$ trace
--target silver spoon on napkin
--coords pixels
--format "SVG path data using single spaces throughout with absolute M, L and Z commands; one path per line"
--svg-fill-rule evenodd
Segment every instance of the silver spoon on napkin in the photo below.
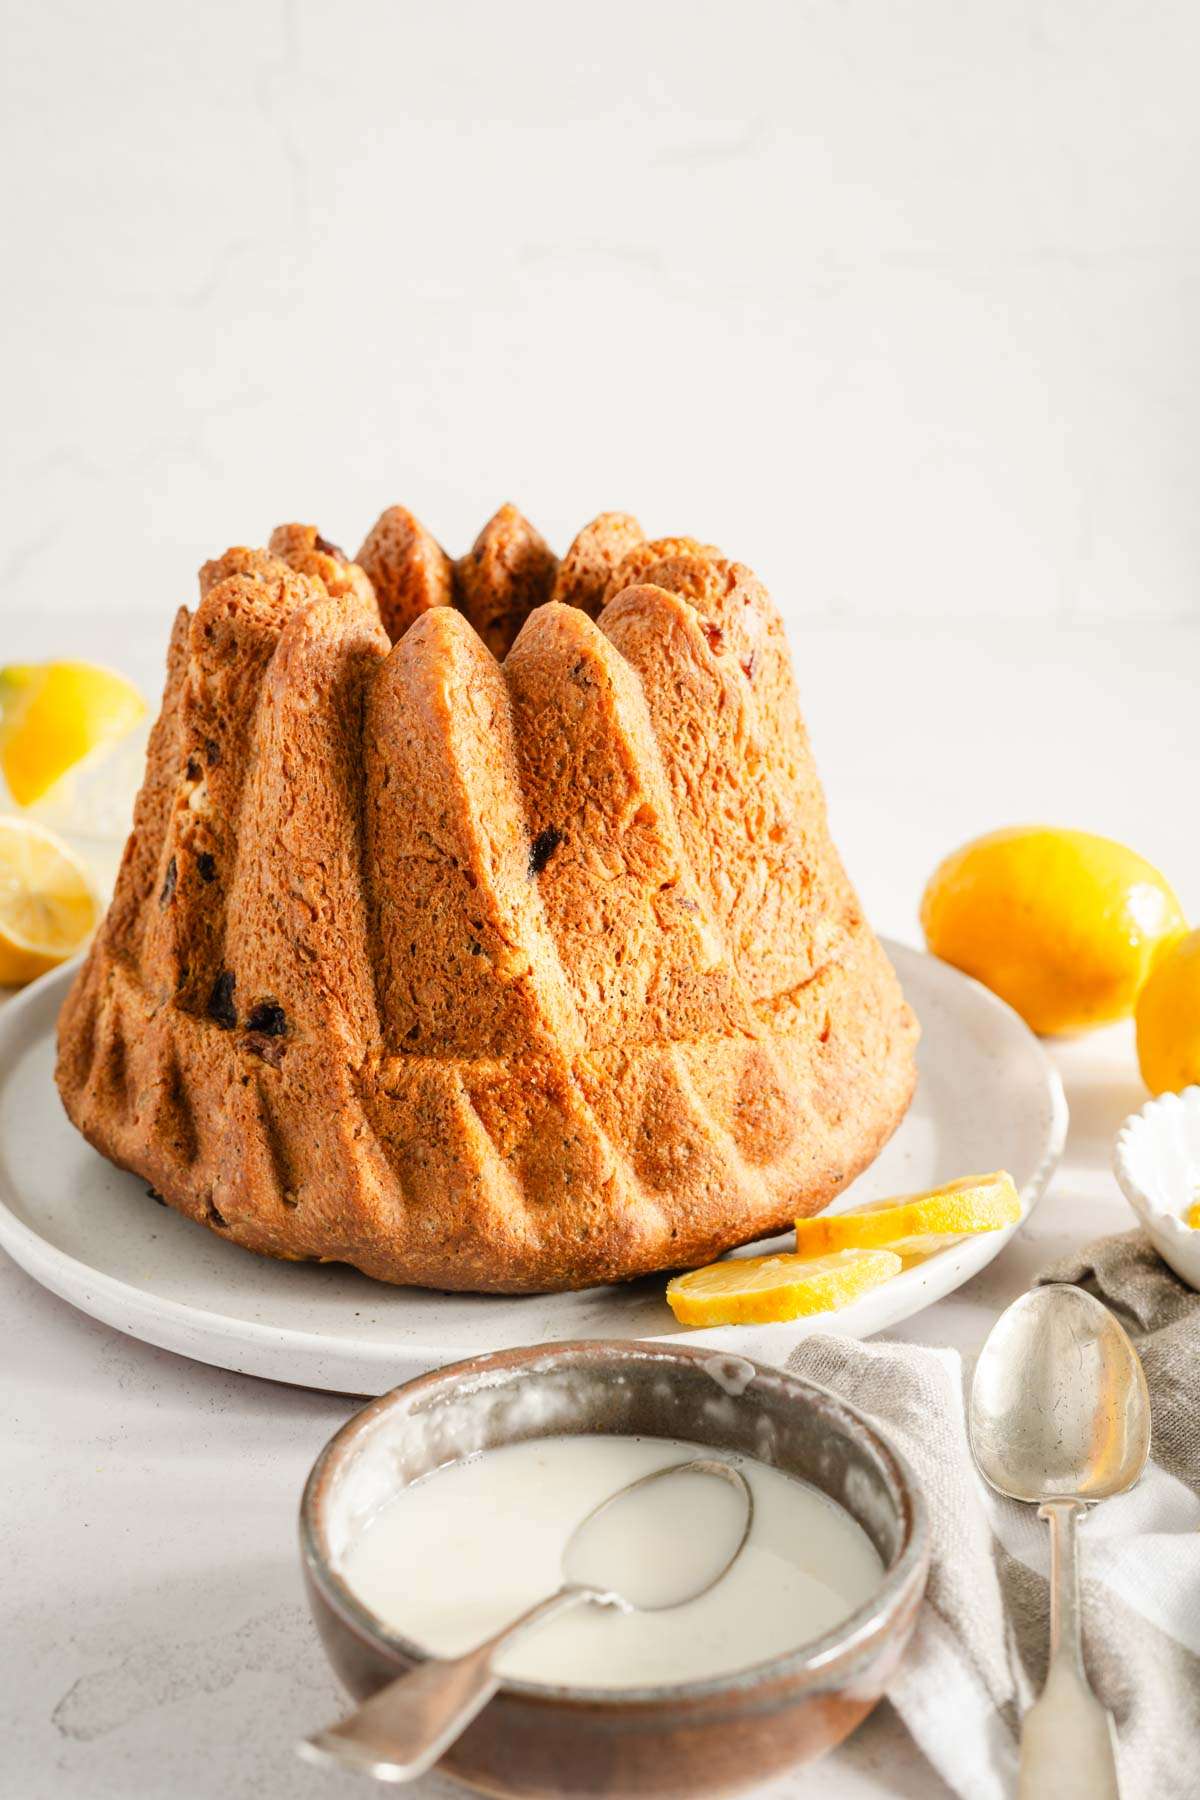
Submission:
M 1089 1505 L 1129 1489 L 1143 1473 L 1150 1449 L 1150 1404 L 1145 1377 L 1136 1351 L 1113 1313 L 1082 1289 L 1068 1284 L 1050 1284 L 1025 1293 L 1002 1314 L 986 1340 L 975 1369 L 969 1408 L 970 1443 L 977 1463 L 987 1482 L 1002 1494 L 1037 1506 L 1051 1533 L 1050 1659 L 1043 1693 L 1022 1719 L 1018 1800 L 1119 1800 L 1112 1718 L 1090 1689 L 1083 1667 L 1076 1526 Z
M 564 1611 L 587 1603 L 627 1611 L 657 1612 L 683 1605 L 709 1591 L 733 1566 L 749 1538 L 754 1512 L 753 1493 L 740 1469 L 721 1459 L 703 1457 L 669 1465 L 633 1481 L 607 1497 L 575 1526 L 562 1554 L 563 1586 L 477 1647 L 456 1658 L 430 1658 L 380 1689 L 347 1717 L 296 1745 L 305 1760 L 354 1770 L 387 1782 L 407 1782 L 426 1772 L 457 1739 L 502 1685 L 495 1659 L 513 1640 Z M 707 1483 L 710 1498 L 702 1516 L 713 1529 L 696 1530 L 697 1480 Z M 711 1500 L 722 1493 L 729 1502 L 714 1511 Z M 654 1508 L 648 1513 L 642 1504 L 653 1489 Z M 675 1559 L 663 1558 L 668 1543 L 676 1545 Z M 690 1528 L 681 1538 L 680 1520 L 686 1517 Z

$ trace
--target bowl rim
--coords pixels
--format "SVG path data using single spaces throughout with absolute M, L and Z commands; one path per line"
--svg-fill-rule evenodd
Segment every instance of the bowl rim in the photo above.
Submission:
M 885 1467 L 900 1499 L 900 1549 L 875 1592 L 836 1627 L 784 1654 L 701 1680 L 636 1687 L 597 1687 L 506 1678 L 497 1693 L 531 1703 L 597 1709 L 675 1707 L 742 1694 L 808 1677 L 813 1688 L 823 1688 L 830 1673 L 845 1686 L 857 1661 L 891 1625 L 909 1597 L 923 1598 L 930 1557 L 930 1531 L 927 1505 L 905 1460 L 863 1412 L 824 1386 L 794 1372 L 740 1358 L 755 1370 L 751 1381 L 763 1381 L 799 1400 L 816 1401 L 841 1424 L 865 1436 Z M 347 1585 L 326 1556 L 317 1523 L 327 1483 L 362 1435 L 403 1398 L 504 1370 L 514 1378 L 568 1358 L 704 1364 L 715 1360 L 711 1348 L 649 1342 L 595 1339 L 530 1345 L 481 1355 L 411 1378 L 354 1413 L 328 1440 L 312 1465 L 302 1494 L 299 1516 L 301 1555 L 309 1579 L 327 1606 L 364 1639 L 417 1665 L 428 1659 L 428 1652 L 373 1613 Z

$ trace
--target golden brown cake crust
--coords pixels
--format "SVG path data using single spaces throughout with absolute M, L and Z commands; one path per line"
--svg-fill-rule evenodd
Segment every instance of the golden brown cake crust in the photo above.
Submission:
M 376 605 L 372 586 L 364 571 L 335 544 L 323 538 L 315 526 L 291 523 L 275 527 L 266 549 L 233 546 L 220 557 L 204 564 L 198 574 L 201 597 L 234 574 L 259 582 L 270 582 L 290 572 L 306 575 L 320 582 L 333 595 L 352 594 L 368 607 Z
M 276 527 L 269 540 L 268 549 L 273 556 L 281 559 L 296 572 L 319 580 L 331 596 L 352 595 L 369 607 L 376 599 L 370 581 L 357 562 L 351 561 L 339 546 L 324 538 L 315 526 L 292 523 Z
M 394 505 L 380 516 L 358 553 L 357 560 L 373 584 L 383 624 L 393 642 L 398 641 L 417 618 L 433 607 L 451 605 L 454 598 L 453 565 L 434 538 L 406 508 Z
M 832 846 L 778 613 L 748 569 L 689 539 L 646 540 L 630 515 L 601 514 L 559 562 L 515 509 L 503 507 L 456 566 L 404 508 L 384 513 L 355 565 L 311 527 L 278 527 L 267 550 L 234 549 L 204 568 L 199 610 L 176 619 L 163 704 L 112 906 L 60 1017 L 58 1081 L 69 1116 L 106 1156 L 143 1176 L 170 1204 L 241 1246 L 275 1256 L 346 1261 L 388 1282 L 501 1292 L 553 1291 L 700 1263 L 824 1206 L 875 1156 L 909 1104 L 917 1028 Z
M 494 657 L 503 658 L 529 615 L 551 597 L 558 561 L 535 528 L 510 504 L 504 504 L 484 527 L 470 551 L 455 564 L 455 590 L 457 603 Z
M 644 533 L 638 521 L 632 515 L 609 511 L 599 515 L 578 533 L 559 565 L 551 598 L 557 601 L 582 608 L 590 617 L 595 617 L 603 606 L 612 573 L 631 550 L 644 542 Z

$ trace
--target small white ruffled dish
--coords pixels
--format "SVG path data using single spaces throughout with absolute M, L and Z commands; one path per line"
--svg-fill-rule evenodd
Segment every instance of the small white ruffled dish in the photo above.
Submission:
M 1200 1086 L 1190 1086 L 1178 1094 L 1166 1093 L 1151 1101 L 1125 1120 L 1115 1142 L 1113 1165 L 1117 1181 L 1164 1261 L 1190 1286 L 1200 1290 L 1200 1230 L 1186 1225 L 1182 1215 L 1200 1196 Z

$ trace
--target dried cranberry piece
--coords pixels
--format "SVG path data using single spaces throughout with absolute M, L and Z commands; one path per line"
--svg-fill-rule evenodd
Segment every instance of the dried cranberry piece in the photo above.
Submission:
M 529 878 L 533 879 L 543 871 L 554 852 L 564 840 L 564 834 L 558 827 L 548 826 L 538 833 L 530 848 L 528 867 Z
M 283 1008 L 276 1002 L 268 1000 L 257 1003 L 251 1010 L 246 1021 L 247 1031 L 260 1033 L 267 1037 L 278 1037 L 286 1032 L 286 1016 Z
M 206 883 L 211 883 L 216 879 L 217 869 L 215 859 L 210 852 L 200 852 L 196 857 L 197 868 L 202 880 Z
M 235 976 L 231 971 L 223 970 L 217 977 L 212 986 L 207 1007 L 207 1016 L 223 1029 L 234 1029 L 237 1024 L 237 1014 L 234 1002 Z
M 326 539 L 318 533 L 314 539 L 314 547 L 318 551 L 345 561 L 345 552 L 337 545 Z
M 711 621 L 701 621 L 701 628 L 714 654 L 720 654 L 724 647 L 724 634 L 722 628 Z
M 160 908 L 165 909 L 173 899 L 177 883 L 177 861 L 173 855 L 168 863 L 162 888 L 159 897 Z

